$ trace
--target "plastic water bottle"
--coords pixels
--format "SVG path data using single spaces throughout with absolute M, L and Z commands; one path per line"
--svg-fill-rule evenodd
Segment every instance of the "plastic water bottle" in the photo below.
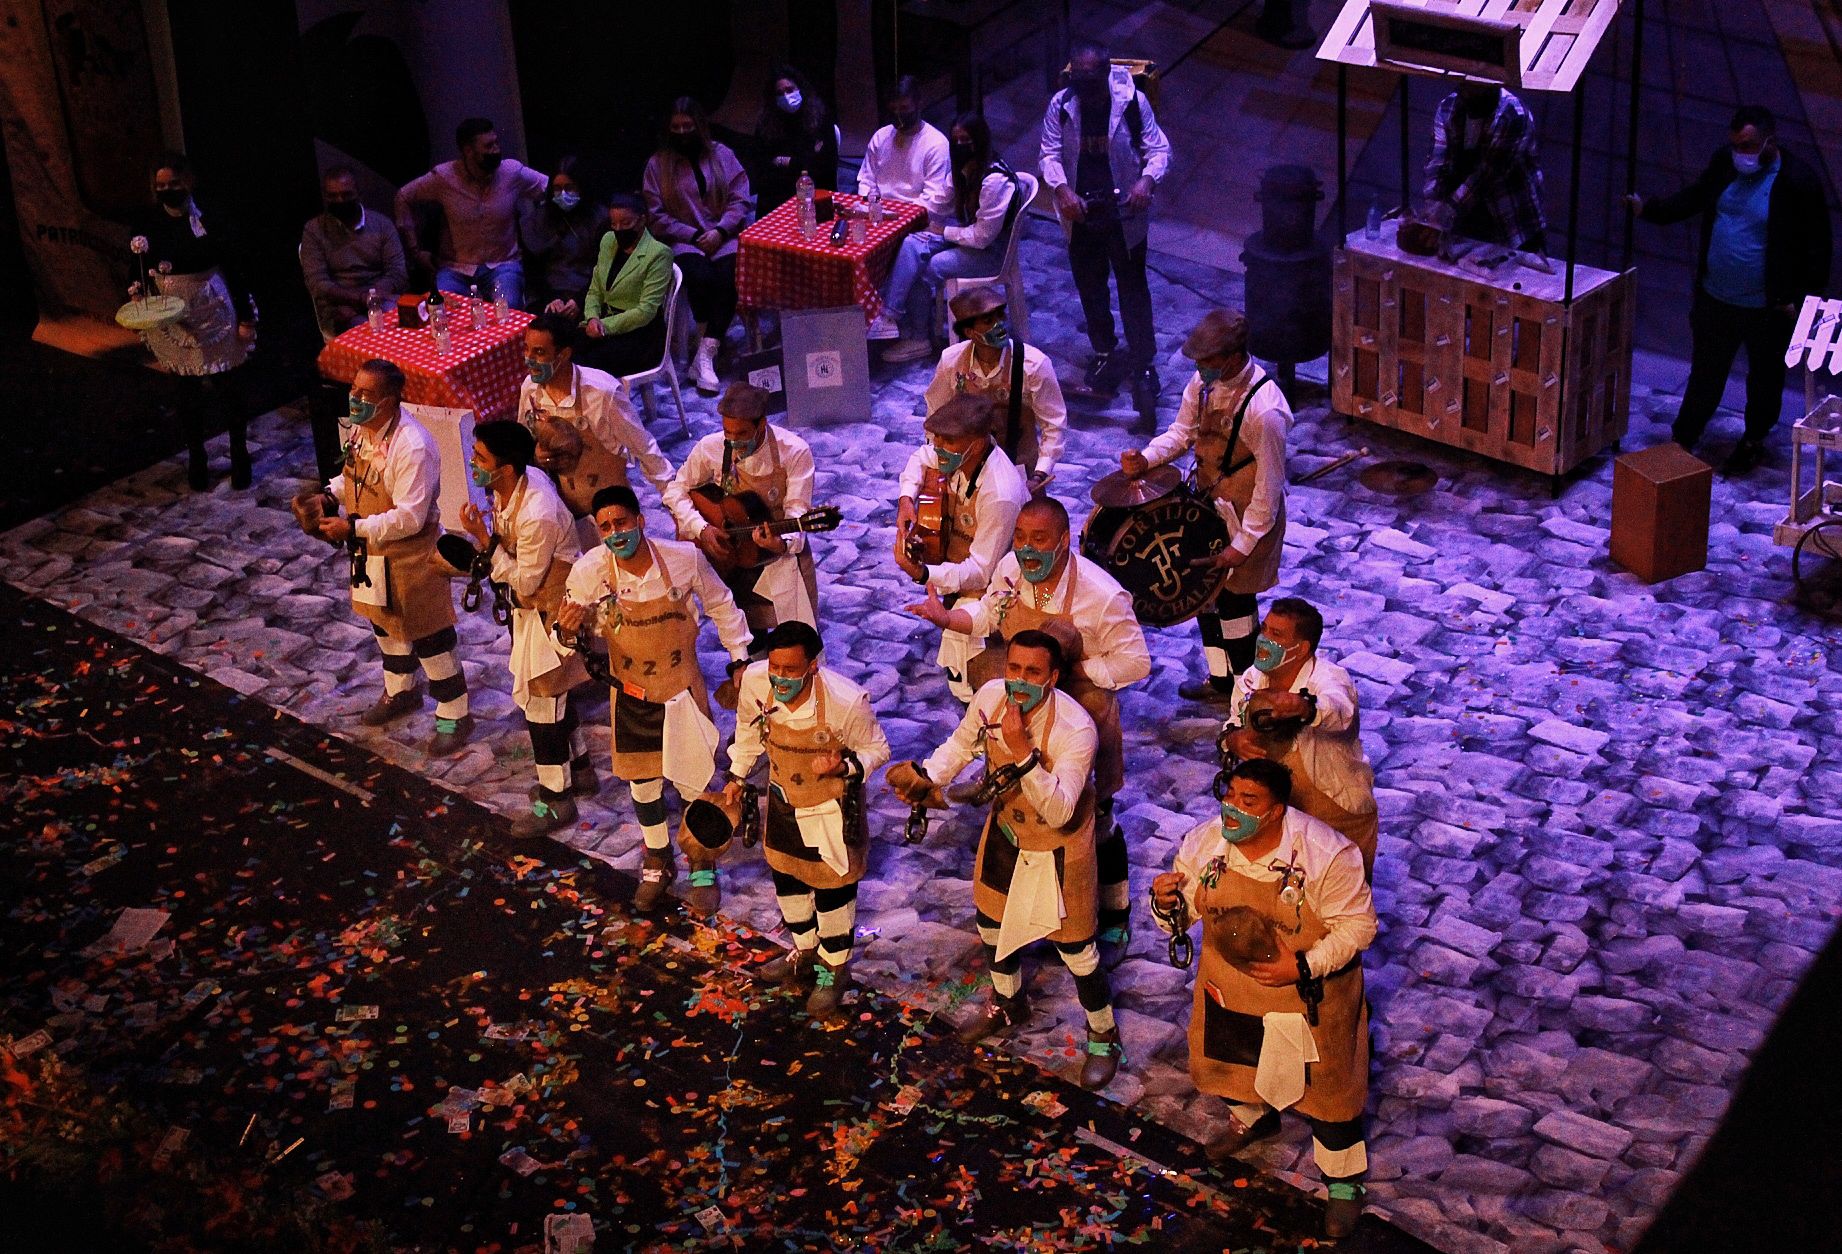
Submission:
M 451 341 L 449 329 L 449 312 L 446 301 L 439 289 L 430 295 L 429 304 L 429 318 L 432 337 L 436 346 L 438 355 L 445 354 L 449 349 Z
M 502 285 L 495 280 L 495 296 L 493 304 L 495 321 L 502 324 L 509 320 L 510 307 Z
M 803 239 L 812 240 L 817 232 L 817 223 L 815 199 L 817 189 L 808 171 L 802 170 L 796 185 L 796 194 L 799 231 Z
M 486 305 L 482 301 L 479 294 L 478 284 L 471 285 L 469 313 L 472 329 L 476 331 L 482 330 L 486 326 L 487 316 Z
M 863 246 L 866 241 L 867 229 L 866 216 L 860 213 L 850 215 L 848 232 L 849 240 L 852 246 Z
M 867 201 L 869 224 L 873 226 L 880 225 L 884 219 L 884 211 L 879 189 L 872 189 Z
M 1370 240 L 1376 240 L 1380 237 L 1381 213 L 1377 201 L 1372 198 L 1368 209 L 1365 230 L 1365 237 Z
M 373 332 L 380 332 L 384 327 L 384 303 L 377 289 L 373 287 L 368 290 L 366 303 L 367 319 L 367 327 Z

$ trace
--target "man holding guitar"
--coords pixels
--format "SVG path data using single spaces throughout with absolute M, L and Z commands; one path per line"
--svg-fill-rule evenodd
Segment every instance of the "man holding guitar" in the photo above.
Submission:
M 953 396 L 929 415 L 923 424 L 931 442 L 913 453 L 901 475 L 894 556 L 898 568 L 937 594 L 948 609 L 962 596 L 979 596 L 1002 558 L 1010 551 L 1019 511 L 1031 495 L 1020 472 L 992 438 L 994 411 L 988 398 L 969 392 Z M 966 677 L 968 663 L 983 647 L 984 641 L 950 628 L 943 630 L 938 659 L 946 672 L 951 691 L 963 702 L 969 702 L 974 692 Z
M 813 509 L 814 459 L 807 441 L 792 432 L 773 427 L 765 417 L 769 393 L 746 382 L 731 383 L 717 404 L 723 430 L 701 438 L 684 461 L 665 498 L 683 539 L 694 541 L 732 590 L 753 631 L 761 636 L 782 622 L 798 621 L 817 626 L 817 578 L 804 532 L 835 529 L 838 519 L 836 509 Z

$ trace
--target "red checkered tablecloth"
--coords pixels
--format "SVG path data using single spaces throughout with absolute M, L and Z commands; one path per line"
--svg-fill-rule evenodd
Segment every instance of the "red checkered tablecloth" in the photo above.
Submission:
M 363 324 L 345 332 L 325 346 L 317 360 L 322 375 L 348 383 L 365 360 L 379 358 L 392 361 L 406 372 L 406 402 L 471 410 L 480 422 L 514 416 L 519 387 L 524 374 L 523 332 L 532 315 L 513 309 L 504 323 L 494 323 L 492 306 L 485 302 L 488 322 L 477 332 L 471 325 L 471 298 L 443 293 L 450 312 L 450 351 L 438 355 L 431 330 L 397 327 L 394 307 L 387 312 L 387 326 L 376 333 Z
M 820 223 L 820 232 L 810 242 L 799 235 L 797 200 L 790 200 L 744 230 L 740 237 L 736 275 L 739 306 L 745 310 L 794 310 L 859 304 L 870 321 L 884 311 L 879 287 L 887 280 L 901 237 L 926 226 L 926 211 L 919 205 L 898 201 L 884 201 L 884 221 L 867 227 L 865 244 L 833 246 L 829 240 L 833 222 Z M 863 203 L 856 195 L 834 193 L 833 204 L 848 211 Z

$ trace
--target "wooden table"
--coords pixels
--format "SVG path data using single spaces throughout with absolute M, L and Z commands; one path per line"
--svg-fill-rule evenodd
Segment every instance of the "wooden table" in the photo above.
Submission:
M 1486 273 L 1463 263 L 1405 254 L 1396 247 L 1394 222 L 1386 222 L 1375 240 L 1354 233 L 1336 254 L 1331 375 L 1333 405 L 1339 412 L 1549 475 L 1555 481 L 1588 458 L 1623 439 L 1629 415 L 1635 287 L 1633 270 L 1617 273 L 1576 265 L 1572 304 L 1565 303 L 1565 263 L 1551 260 L 1551 274 L 1512 261 Z M 1474 255 L 1497 256 L 1502 248 L 1477 244 Z

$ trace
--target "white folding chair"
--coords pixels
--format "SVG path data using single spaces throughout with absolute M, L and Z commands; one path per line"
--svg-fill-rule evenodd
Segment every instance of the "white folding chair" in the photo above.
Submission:
M 943 285 L 942 299 L 948 303 L 962 290 L 983 285 L 1002 285 L 1007 295 L 1008 317 L 1013 334 L 1029 343 L 1028 313 L 1020 264 L 1020 243 L 1024 230 L 1025 216 L 1040 187 L 1037 176 L 1020 170 L 1016 175 L 1018 185 L 1017 196 L 1019 201 L 999 273 L 991 276 L 971 276 L 949 279 Z M 952 329 L 950 317 L 948 323 L 949 342 L 957 342 L 961 337 Z
M 657 422 L 658 416 L 655 399 L 651 385 L 662 376 L 670 383 L 683 432 L 689 436 L 690 430 L 683 401 L 674 352 L 680 321 L 679 298 L 683 280 L 682 272 L 673 262 L 671 287 L 665 303 L 666 329 L 661 361 L 657 367 L 621 377 L 631 398 L 637 388 L 644 388 L 639 397 L 645 408 L 649 422 Z

